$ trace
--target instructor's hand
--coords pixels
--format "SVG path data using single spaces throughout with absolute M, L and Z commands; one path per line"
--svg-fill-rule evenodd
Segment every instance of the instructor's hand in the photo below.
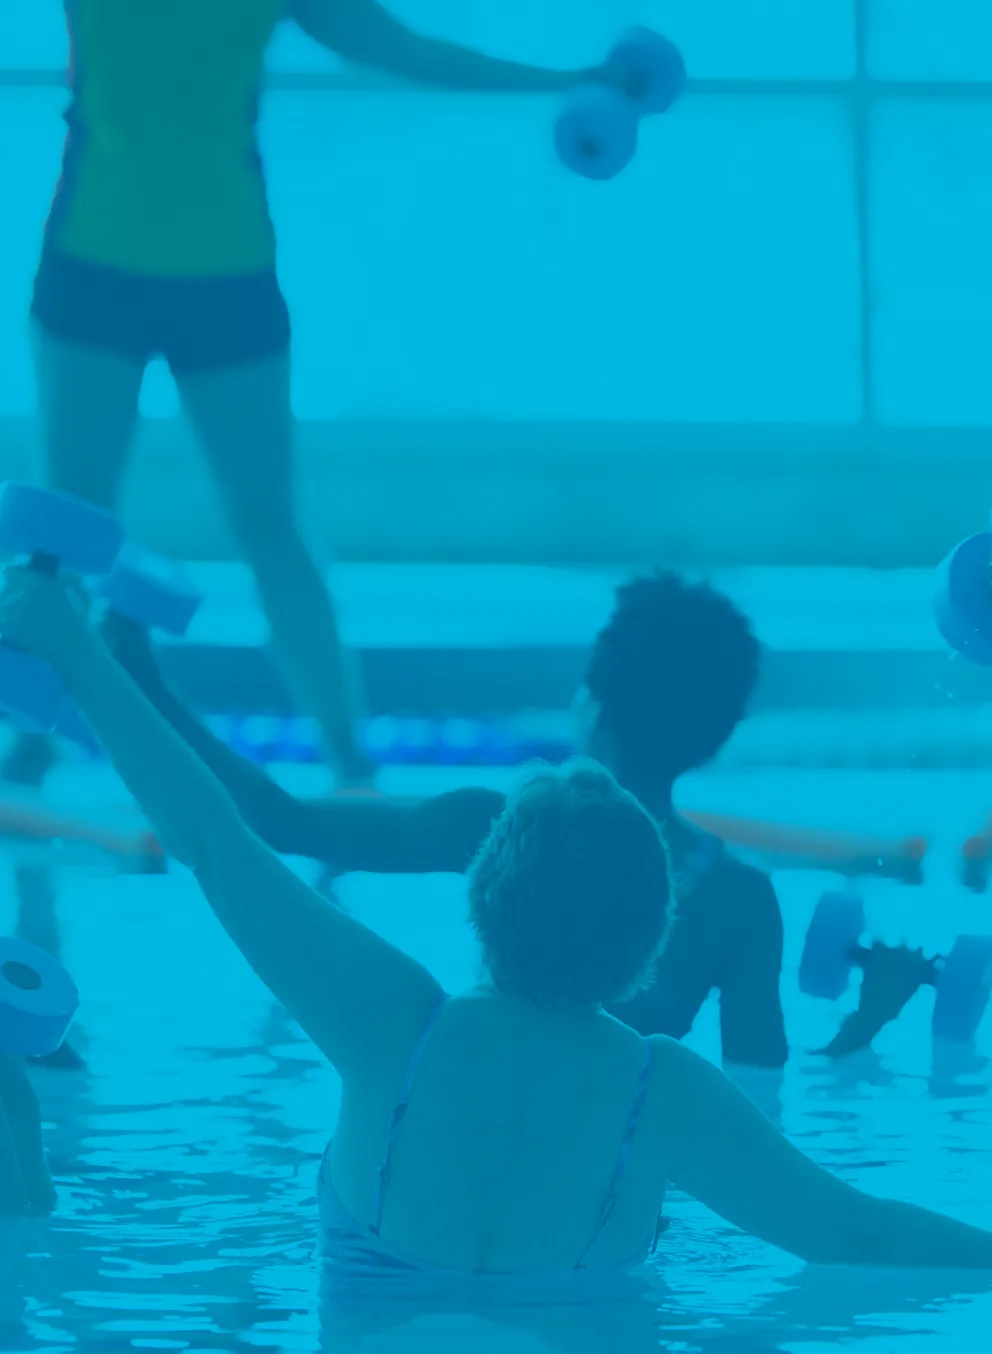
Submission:
M 881 1025 L 895 1019 L 919 989 L 934 978 L 935 972 L 933 962 L 925 957 L 921 949 L 911 949 L 907 946 L 888 946 L 876 941 L 871 947 L 862 963 L 863 974 L 858 1010 Z

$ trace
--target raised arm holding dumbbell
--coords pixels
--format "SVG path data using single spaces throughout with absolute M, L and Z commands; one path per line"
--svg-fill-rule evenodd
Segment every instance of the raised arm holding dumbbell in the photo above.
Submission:
M 56 574 L 61 568 L 78 575 L 104 575 L 112 568 L 124 539 L 123 527 L 109 514 L 77 499 L 7 481 L 0 490 L 0 544 L 9 554 L 28 557 L 30 567 L 45 574 Z M 8 643 L 0 641 L 0 708 L 21 728 L 31 733 L 51 734 L 63 724 L 72 703 L 61 678 L 50 665 Z

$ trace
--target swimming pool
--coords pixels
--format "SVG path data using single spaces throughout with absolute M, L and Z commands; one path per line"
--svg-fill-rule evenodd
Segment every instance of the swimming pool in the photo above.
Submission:
M 969 1275 L 816 1270 L 735 1234 L 688 1200 L 674 1195 L 649 1299 L 581 1312 L 532 1306 L 497 1312 L 438 1311 L 412 1301 L 386 1316 L 319 1309 L 315 1255 L 315 1167 L 335 1117 L 336 1080 L 259 985 L 181 872 L 162 878 L 106 877 L 67 868 L 57 879 L 66 957 L 84 997 L 78 1041 L 86 1050 L 89 1074 L 41 1072 L 36 1075 L 63 1202 L 54 1219 L 0 1225 L 0 1350 L 314 1350 L 605 1351 L 636 1354 L 653 1349 L 751 1354 L 801 1350 L 809 1354 L 854 1341 L 865 1354 L 934 1354 L 986 1345 L 992 1325 L 992 1281 Z M 793 1053 L 779 1096 L 783 1127 L 805 1149 L 852 1181 L 987 1225 L 992 1217 L 992 1111 L 989 1098 L 992 1015 L 983 1023 L 976 1057 L 933 1058 L 928 1027 L 931 998 L 923 992 L 878 1042 L 879 1053 L 832 1068 L 803 1053 L 836 1028 L 838 1015 L 797 993 L 794 974 L 805 925 L 827 878 L 797 874 L 778 877 L 786 925 L 785 1002 Z M 876 933 L 940 950 L 962 931 L 992 931 L 992 903 L 954 884 L 949 852 L 992 809 L 992 785 L 986 775 L 770 773 L 710 774 L 685 787 L 687 803 L 834 827 L 929 831 L 939 848 L 930 883 L 917 890 L 871 881 L 864 896 Z M 462 918 L 460 879 L 355 877 L 341 882 L 341 901 L 430 966 L 450 989 L 472 980 L 476 957 Z M 121 791 L 103 768 L 66 769 L 54 778 L 50 798 L 62 808 L 121 800 Z M 480 773 L 404 771 L 387 774 L 384 788 L 402 791 L 480 780 Z M 704 1010 L 691 1042 L 706 1054 L 717 1050 L 715 1008 Z M 10 930 L 14 888 L 4 864 L 0 934 Z M 748 1087 L 770 1104 L 778 1095 L 771 1080 Z M 318 773 L 296 768 L 297 784 Z

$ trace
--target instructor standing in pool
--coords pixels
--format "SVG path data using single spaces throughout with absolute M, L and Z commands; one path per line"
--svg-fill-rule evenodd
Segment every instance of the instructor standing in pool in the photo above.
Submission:
M 498 60 L 411 32 L 372 0 L 65 0 L 71 43 L 71 98 L 62 170 L 45 234 L 32 305 L 33 339 L 48 486 L 113 509 L 133 436 L 144 369 L 156 355 L 166 359 L 222 497 L 233 532 L 253 572 L 274 641 L 345 782 L 362 782 L 371 770 L 355 738 L 353 705 L 334 609 L 296 525 L 293 501 L 293 424 L 290 400 L 290 317 L 276 276 L 276 246 L 256 139 L 256 117 L 265 50 L 279 21 L 292 19 L 315 40 L 344 57 L 425 84 L 461 91 L 548 92 L 568 88 L 578 76 Z M 48 758 L 46 744 L 24 740 L 8 764 L 8 774 L 21 779 L 41 774 Z

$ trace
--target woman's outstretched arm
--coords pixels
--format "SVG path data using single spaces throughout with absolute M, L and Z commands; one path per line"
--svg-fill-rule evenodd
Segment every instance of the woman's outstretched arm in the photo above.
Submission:
M 291 0 L 290 14 L 311 38 L 350 61 L 425 85 L 454 91 L 528 93 L 558 92 L 574 86 L 581 74 L 533 66 L 496 58 L 455 43 L 420 34 L 397 19 L 376 0 Z
M 0 603 L 0 629 L 5 637 L 57 666 L 116 769 L 169 852 L 193 871 L 216 916 L 256 973 L 343 1075 L 357 1075 L 368 1062 L 405 1048 L 441 994 L 435 981 L 419 964 L 346 915 L 329 906 L 260 842 L 242 819 L 224 787 L 152 705 L 87 624 L 85 616 L 60 584 L 28 569 L 12 569 Z
M 503 807 L 503 795 L 475 786 L 428 798 L 341 797 L 329 800 L 302 799 L 290 794 L 259 768 L 215 737 L 169 688 L 161 675 L 148 635 L 122 617 L 110 615 L 100 629 L 110 649 L 160 713 L 224 785 L 248 826 L 276 852 L 319 860 L 340 874 L 356 871 L 382 873 L 464 872 Z
M 912 1204 L 877 1198 L 845 1183 L 794 1147 L 721 1071 L 683 1046 L 656 1036 L 656 1052 L 671 1099 L 670 1126 L 673 1182 L 736 1227 L 811 1263 L 890 1268 L 939 1268 L 992 1270 L 992 1233 Z

